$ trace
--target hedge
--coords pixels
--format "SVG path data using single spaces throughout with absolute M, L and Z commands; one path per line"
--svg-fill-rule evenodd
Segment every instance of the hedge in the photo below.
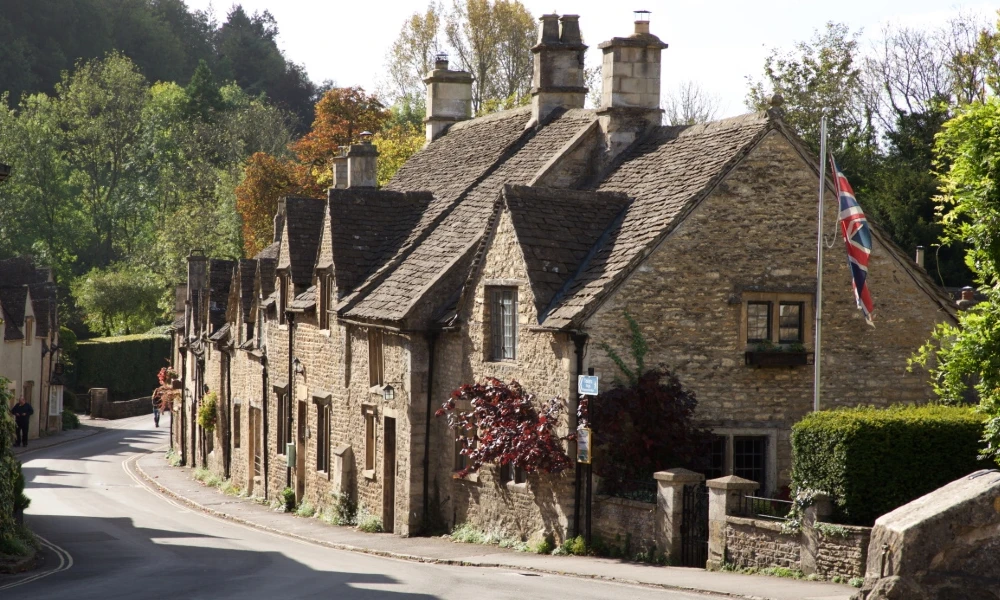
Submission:
M 793 455 L 792 481 L 795 488 L 821 490 L 832 495 L 834 502 L 833 520 L 840 523 L 870 526 L 880 516 L 967 474 L 993 465 L 979 459 L 984 418 L 968 407 L 929 405 L 920 407 L 902 406 L 881 409 L 866 407 L 812 413 L 793 426 L 791 436 Z
M 79 342 L 77 353 L 77 385 L 79 389 L 104 388 L 109 389 L 109 399 L 120 400 L 148 396 L 154 388 L 158 386 L 157 374 L 161 367 L 166 365 L 170 355 L 171 345 L 170 337 L 159 335 L 131 335 L 95 339 Z

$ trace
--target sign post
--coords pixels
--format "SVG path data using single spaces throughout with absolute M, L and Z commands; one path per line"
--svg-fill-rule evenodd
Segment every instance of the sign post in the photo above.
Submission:
M 577 428 L 577 464 L 586 464 L 586 517 L 585 538 L 588 546 L 591 542 L 592 490 L 592 433 L 590 428 L 581 427 Z M 581 398 L 588 396 L 592 398 L 597 396 L 599 392 L 599 378 L 593 374 L 593 369 L 591 368 L 588 375 L 578 375 L 578 394 Z

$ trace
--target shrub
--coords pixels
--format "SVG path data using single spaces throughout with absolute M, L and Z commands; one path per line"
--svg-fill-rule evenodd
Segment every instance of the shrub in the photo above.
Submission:
M 379 533 L 383 531 L 383 526 L 381 518 L 370 513 L 368 511 L 364 506 L 359 511 L 357 519 L 357 528 L 362 531 L 369 533 Z
M 588 553 L 586 542 L 583 536 L 576 536 L 578 537 L 566 539 L 553 553 L 557 555 L 573 555 L 582 556 Z
M 315 509 L 309 501 L 304 500 L 298 507 L 295 511 L 296 515 L 301 517 L 310 518 L 314 516 L 316 512 Z
M 108 388 L 110 399 L 128 399 L 148 396 L 157 383 L 155 374 L 170 356 L 171 340 L 166 336 L 133 335 L 116 337 L 100 338 L 79 342 L 77 353 L 77 385 L 79 389 L 95 388 Z
M 72 411 L 68 409 L 64 409 L 62 412 L 62 430 L 77 429 L 80 425 L 79 417 Z
M 296 502 L 294 491 L 289 487 L 285 487 L 281 493 L 281 499 L 283 506 L 285 512 L 291 512 L 295 510 Z
M 987 466 L 978 459 L 983 431 L 983 418 L 970 408 L 929 405 L 920 407 L 900 406 L 883 409 L 864 407 L 812 413 L 793 426 L 791 439 L 793 452 L 793 486 L 797 489 L 814 489 L 830 493 L 834 501 L 834 521 L 848 524 L 871 525 L 876 518 L 945 484 Z
M 357 524 L 357 505 L 351 498 L 349 494 L 334 492 L 332 494 L 334 500 L 329 521 L 336 525 L 344 526 Z
M 213 391 L 205 395 L 198 409 L 198 424 L 208 432 L 214 431 L 217 419 L 217 393 Z

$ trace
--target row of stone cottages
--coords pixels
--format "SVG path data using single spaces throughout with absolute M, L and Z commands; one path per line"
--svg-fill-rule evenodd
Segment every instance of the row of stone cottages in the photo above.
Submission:
M 3 332 L 0 347 L 0 377 L 7 379 L 11 405 L 22 395 L 35 411 L 29 422 L 29 439 L 55 434 L 62 430 L 63 387 L 61 370 L 62 365 L 58 359 L 59 347 L 59 330 L 57 293 L 51 269 L 37 265 L 31 257 L 16 257 L 0 260 L 0 328 Z
M 233 262 L 191 255 L 183 319 L 177 322 L 175 364 L 180 366 L 185 399 L 173 420 L 173 445 L 189 464 L 206 465 L 255 495 L 274 498 L 287 486 L 318 509 L 330 506 L 336 493 L 349 495 L 399 535 L 415 534 L 431 522 L 468 522 L 529 537 L 545 530 L 561 537 L 574 527 L 573 470 L 557 475 L 528 474 L 491 466 L 462 479 L 454 434 L 433 413 L 459 385 L 492 377 L 517 381 L 539 398 L 563 397 L 568 404 L 562 433 L 575 429 L 576 376 L 593 368 L 606 390 L 616 371 L 600 343 L 628 352 L 625 309 L 637 319 L 649 343 L 648 364 L 668 364 L 699 399 L 696 418 L 715 432 L 711 476 L 734 474 L 758 481 L 768 494 L 790 483 L 790 426 L 812 409 L 812 367 L 759 368 L 746 358 L 762 342 L 813 349 L 817 161 L 783 123 L 778 109 L 692 126 L 662 126 L 659 105 L 661 41 L 639 20 L 634 34 L 603 43 L 602 109 L 584 110 L 583 50 L 577 16 L 545 15 L 535 48 L 532 105 L 470 120 L 470 74 L 449 69 L 443 57 L 427 78 L 427 143 L 382 190 L 374 187 L 375 148 L 360 142 L 335 161 L 335 186 L 326 199 L 286 198 L 275 215 L 274 243 L 255 258 Z M 927 337 L 936 322 L 955 318 L 953 302 L 906 256 L 876 229 L 870 281 L 878 309 L 878 328 L 868 327 L 854 304 L 845 256 L 830 250 L 824 261 L 823 406 L 923 401 L 930 395 L 925 376 L 906 371 L 906 359 Z M 208 435 L 196 425 L 197 406 L 207 390 L 218 393 L 219 425 Z M 826 224 L 837 218 L 836 197 L 828 194 Z

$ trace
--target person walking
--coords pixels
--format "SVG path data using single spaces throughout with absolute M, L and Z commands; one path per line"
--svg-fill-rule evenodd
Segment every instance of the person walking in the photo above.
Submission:
M 33 413 L 33 409 L 31 405 L 26 402 L 24 397 L 21 396 L 11 411 L 15 418 L 15 447 L 20 446 L 27 447 L 28 437 L 28 433 L 30 418 Z
M 160 416 L 162 408 L 162 392 L 158 389 L 154 391 L 152 398 L 152 403 L 155 427 L 159 427 Z

